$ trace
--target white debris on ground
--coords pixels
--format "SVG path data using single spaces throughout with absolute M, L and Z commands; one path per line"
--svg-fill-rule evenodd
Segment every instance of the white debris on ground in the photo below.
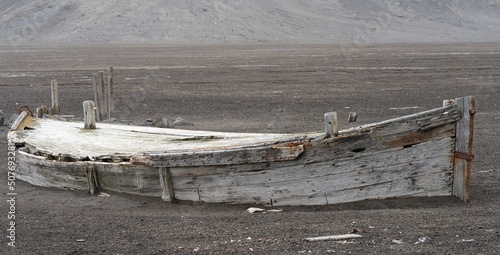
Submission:
M 272 213 L 281 212 L 284 210 L 278 209 L 270 209 L 268 210 L 260 208 L 255 207 L 251 207 L 247 209 L 248 212 L 252 214 L 255 213 Z

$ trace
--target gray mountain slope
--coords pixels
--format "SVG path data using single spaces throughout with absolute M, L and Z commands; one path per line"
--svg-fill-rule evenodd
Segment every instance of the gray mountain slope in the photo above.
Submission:
M 0 43 L 176 43 L 180 44 L 255 43 L 357 43 L 412 42 L 439 42 L 500 41 L 500 0 L 415 0 L 407 1 L 385 0 L 255 0 L 251 1 L 235 0 L 112 0 L 108 1 L 86 0 L 41 0 L 37 1 L 21 0 L 0 0 Z

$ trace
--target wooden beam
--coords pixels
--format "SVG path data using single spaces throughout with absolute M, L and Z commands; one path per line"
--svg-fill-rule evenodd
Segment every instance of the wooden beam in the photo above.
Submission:
M 52 115 L 60 115 L 60 109 L 58 99 L 58 85 L 57 80 L 51 80 L 51 94 L 52 104 L 50 109 L 49 110 L 49 114 Z
M 158 167 L 159 170 L 160 184 L 162 188 L 162 199 L 163 201 L 167 201 L 171 203 L 175 203 L 175 197 L 174 193 L 172 177 L 171 176 L 170 169 L 166 167 Z
M 83 102 L 84 120 L 84 129 L 96 129 L 95 107 L 95 103 L 92 101 L 85 101 Z
M 93 195 L 98 191 L 99 187 L 98 179 L 97 178 L 97 174 L 96 170 L 94 166 L 86 166 L 85 169 L 85 173 L 87 180 L 89 191 L 90 194 Z
M 325 138 L 329 138 L 334 137 L 338 135 L 338 130 L 337 113 L 335 112 L 328 112 L 330 113 L 325 113 L 324 117 L 325 125 L 325 130 L 326 134 Z
M 456 98 L 455 103 L 462 114 L 462 118 L 456 123 L 456 134 L 455 155 L 453 177 L 453 187 L 452 194 L 465 202 L 470 202 L 470 186 L 471 170 L 472 166 L 471 161 L 473 157 L 472 151 L 475 108 L 475 97 L 473 96 L 463 98 Z

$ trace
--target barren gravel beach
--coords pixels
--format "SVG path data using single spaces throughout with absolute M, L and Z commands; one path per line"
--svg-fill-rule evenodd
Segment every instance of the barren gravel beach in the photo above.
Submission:
M 399 254 L 497 254 L 500 250 L 500 199 L 497 134 L 500 129 L 499 98 L 499 76 L 500 44 L 430 45 L 375 45 L 345 56 L 341 47 L 333 45 L 267 46 L 201 46 L 184 47 L 162 46 L 115 46 L 61 47 L 43 46 L 1 51 L 0 83 L 4 97 L 0 106 L 8 115 L 16 109 L 16 103 L 33 107 L 50 102 L 50 79 L 58 79 L 60 86 L 60 102 L 63 114 L 74 114 L 76 119 L 82 119 L 81 101 L 92 98 L 91 74 L 110 65 L 115 66 L 117 95 L 116 118 L 140 124 L 144 119 L 159 115 L 171 117 L 182 116 L 194 125 L 181 128 L 204 130 L 253 132 L 293 132 L 322 130 L 323 112 L 337 110 L 341 118 L 341 127 L 347 127 L 347 114 L 351 111 L 358 112 L 360 124 L 433 108 L 440 105 L 443 99 L 469 95 L 477 96 L 477 112 L 472 182 L 472 201 L 467 204 L 451 197 L 390 199 L 329 206 L 281 207 L 282 213 L 250 214 L 245 210 L 250 206 L 218 205 L 181 202 L 174 205 L 162 202 L 160 198 L 148 198 L 108 192 L 109 197 L 91 196 L 84 192 L 35 187 L 20 181 L 16 182 L 16 250 L 3 243 L 1 254 L 240 254 L 245 253 L 268 254 L 386 253 Z M 358 231 L 362 238 L 344 242 L 306 242 L 303 238 L 347 233 Z M 2 203 L 2 227 L 7 227 L 7 203 Z M 6 147 L 7 126 L 2 131 L 2 149 Z M 7 166 L 5 149 L 0 164 Z M 2 167 L 2 175 L 7 176 L 7 167 Z
M 278 213 L 250 214 L 245 210 L 252 205 L 206 204 L 181 201 L 175 204 L 164 203 L 161 199 L 121 194 L 104 190 L 100 196 L 91 196 L 87 192 L 36 187 L 19 180 L 15 182 L 15 249 L 9 246 L 11 206 L 8 185 L 7 125 L 0 128 L 0 171 L 3 200 L 0 209 L 0 225 L 4 237 L 0 247 L 0 254 L 500 254 L 500 169 L 499 165 L 500 95 L 500 2 L 495 0 L 473 1 L 223 1 L 148 1 L 147 5 L 139 1 L 18 1 L 0 1 L 0 109 L 4 112 L 6 125 L 19 105 L 29 105 L 31 109 L 50 104 L 50 80 L 58 79 L 61 114 L 74 115 L 70 120 L 83 120 L 82 101 L 93 99 L 92 74 L 112 66 L 115 70 L 116 112 L 112 114 L 115 120 L 140 125 L 145 120 L 160 116 L 170 118 L 181 117 L 192 124 L 176 127 L 185 129 L 242 132 L 285 133 L 323 130 L 323 113 L 337 110 L 341 129 L 353 126 L 347 120 L 348 112 L 358 112 L 358 125 L 439 107 L 444 99 L 475 95 L 477 102 L 470 204 L 450 197 L 403 198 L 365 201 L 329 206 L 286 206 Z M 358 233 L 362 238 L 340 241 L 307 242 L 306 237 Z

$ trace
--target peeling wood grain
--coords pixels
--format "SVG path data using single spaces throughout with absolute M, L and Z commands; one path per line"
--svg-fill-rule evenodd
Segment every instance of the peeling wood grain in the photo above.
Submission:
M 464 155 L 471 155 L 473 118 L 462 114 L 468 106 L 474 112 L 473 98 L 462 107 L 459 98 L 456 103 L 428 111 L 341 131 L 335 136 L 325 139 L 325 132 L 294 134 L 250 134 L 173 130 L 113 125 L 102 123 L 95 130 L 84 130 L 80 124 L 28 118 L 20 122 L 19 128 L 9 133 L 9 141 L 15 141 L 19 147 L 19 178 L 41 186 L 87 189 L 94 178 L 88 169 L 94 169 L 100 188 L 121 192 L 159 197 L 166 201 L 184 200 L 223 203 L 252 203 L 282 205 L 322 205 L 372 199 L 407 196 L 450 196 L 462 192 L 467 198 L 470 176 L 470 161 Z M 55 144 L 49 137 L 61 136 L 63 140 Z M 82 148 L 74 148 L 75 139 L 82 144 Z M 137 140 L 141 140 L 141 146 L 137 146 Z
M 296 159 L 304 150 L 304 145 L 283 146 L 277 145 L 275 146 L 263 146 L 252 148 L 230 149 L 215 151 L 206 151 L 187 153 L 176 153 L 150 154 L 146 162 L 147 165 L 158 167 L 198 166 L 215 165 L 229 165 L 244 164 L 264 162 L 270 162 Z

